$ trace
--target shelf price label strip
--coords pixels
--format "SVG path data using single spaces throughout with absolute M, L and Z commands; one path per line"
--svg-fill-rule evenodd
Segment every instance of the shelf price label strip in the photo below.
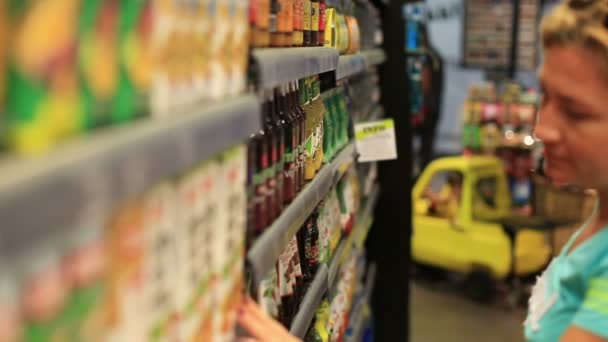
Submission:
M 259 48 L 253 50 L 253 56 L 259 68 L 258 73 L 258 86 L 265 89 L 270 89 L 290 81 L 296 80 L 334 70 L 337 70 L 339 54 L 336 49 L 327 47 L 306 47 L 304 48 Z
M 358 74 L 368 69 L 369 67 L 381 64 L 387 59 L 383 49 L 371 49 L 357 54 L 340 56 L 336 73 L 336 79 L 339 80 Z

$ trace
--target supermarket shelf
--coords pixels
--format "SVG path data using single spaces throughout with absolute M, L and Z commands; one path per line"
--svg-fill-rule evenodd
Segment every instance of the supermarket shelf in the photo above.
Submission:
M 304 223 L 321 200 L 325 198 L 330 189 L 339 179 L 353 161 L 355 152 L 354 144 L 350 143 L 340 152 L 332 162 L 324 166 L 315 177 L 302 191 L 269 228 L 261 235 L 248 252 L 248 259 L 252 267 L 254 282 L 259 283 L 267 273 L 275 264 L 279 256 L 292 238 Z
M 169 120 L 144 120 L 127 125 L 110 128 L 59 147 L 44 157 L 27 159 L 11 158 L 0 163 L 0 220 L 2 227 L 0 233 L 7 244 L 18 243 L 36 236 L 49 237 L 59 229 L 78 227 L 84 224 L 99 225 L 106 219 L 112 208 L 127 199 L 144 191 L 166 177 L 170 177 L 184 171 L 228 148 L 246 140 L 251 133 L 259 129 L 259 106 L 257 98 L 251 94 L 201 107 L 196 112 L 185 115 L 177 115 Z
M 273 88 L 287 82 L 297 80 L 309 76 L 331 71 L 337 69 L 339 53 L 335 48 L 315 47 L 303 47 L 301 48 L 261 48 L 253 50 L 253 56 L 259 67 L 258 74 L 258 86 L 266 89 Z
M 318 309 L 324 296 L 327 292 L 327 268 L 325 265 L 321 265 L 317 272 L 313 281 L 307 292 L 297 313 L 293 321 L 290 331 L 291 334 L 303 340 L 310 324 Z
M 328 270 L 328 288 L 333 288 L 340 269 L 342 264 L 350 254 L 353 247 L 360 248 L 363 246 L 372 223 L 374 210 L 380 193 L 379 186 L 376 186 L 368 198 L 364 209 L 357 217 L 356 224 L 348 238 L 342 241 L 336 250 L 333 258 Z
M 334 253 L 334 257 L 333 257 L 328 269 L 328 278 L 327 280 L 328 284 L 328 288 L 332 288 L 335 283 L 340 267 L 343 262 L 343 260 L 345 253 L 346 246 L 350 243 L 352 244 L 352 240 L 349 238 L 342 240 L 338 247 Z
M 380 195 L 380 187 L 376 185 L 368 197 L 365 206 L 365 208 L 361 215 L 359 220 L 352 233 L 354 237 L 354 243 L 357 248 L 362 248 L 366 240 L 370 229 L 373 222 L 374 211 Z
M 368 67 L 381 64 L 386 60 L 386 56 L 383 50 L 378 48 L 364 51 L 351 55 L 344 55 L 339 57 L 338 65 L 336 73 L 336 79 L 338 80 L 346 78 L 365 71 Z
M 354 332 L 351 339 L 347 339 L 348 342 L 358 342 L 362 341 L 362 335 L 365 327 L 364 324 L 365 324 L 363 310 L 366 305 L 371 301 L 371 297 L 373 290 L 376 274 L 376 266 L 374 262 L 369 267 L 367 273 L 366 280 L 363 291 L 362 298 L 358 304 L 357 308 L 351 314 L 351 319 L 355 322 L 355 327 Z

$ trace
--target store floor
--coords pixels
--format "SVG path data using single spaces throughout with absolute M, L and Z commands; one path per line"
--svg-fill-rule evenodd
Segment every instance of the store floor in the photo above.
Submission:
M 461 294 L 454 290 L 443 286 L 424 284 L 412 280 L 411 303 L 411 342 L 468 342 L 472 341 L 497 342 L 514 342 L 523 341 L 522 330 L 522 324 L 525 318 L 525 313 L 524 309 L 507 310 L 499 305 L 483 305 L 475 303 L 467 299 Z

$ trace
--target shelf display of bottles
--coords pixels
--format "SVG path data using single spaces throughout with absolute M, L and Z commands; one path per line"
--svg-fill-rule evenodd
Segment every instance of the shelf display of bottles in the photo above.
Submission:
M 78 0 L 45 2 L 10 0 L 0 12 L 2 22 L 0 32 L 10 38 L 2 41 L 4 45 L 0 50 L 1 87 L 4 101 L 0 102 L 9 148 L 20 154 L 40 154 L 59 142 L 105 126 L 125 123 L 143 116 L 169 116 L 176 111 L 186 111 L 201 100 L 219 98 L 244 92 L 245 86 L 249 44 L 248 5 L 248 1 L 211 1 L 212 6 L 206 1 L 177 2 L 144 0 L 122 2 L 114 0 L 84 1 Z M 45 33 L 48 28 L 48 18 L 60 18 L 55 34 L 49 38 Z
M 234 327 L 243 280 L 243 262 L 245 247 L 246 198 L 244 193 L 246 153 L 244 145 L 229 150 L 186 173 L 166 180 L 117 207 L 101 226 L 84 224 L 74 227 L 54 227 L 52 238 L 30 239 L 33 233 L 5 227 L 0 235 L 2 258 L 0 270 L 2 312 L 14 315 L 3 321 L 15 338 L 6 341 L 46 341 L 59 334 L 69 340 L 130 341 L 174 340 L 191 341 L 230 340 L 234 333 Z
M 469 90 L 469 95 L 463 107 L 464 124 L 463 131 L 463 145 L 465 149 L 465 154 L 479 154 L 494 155 L 502 160 L 509 179 L 509 184 L 513 207 L 518 214 L 532 215 L 532 206 L 533 182 L 530 178 L 529 172 L 535 164 L 534 160 L 538 157 L 540 146 L 532 136 L 532 131 L 538 105 L 539 97 L 534 90 L 525 90 L 520 86 L 514 83 L 506 83 L 500 93 L 494 84 L 480 84 L 472 86 Z
M 251 137 L 249 147 L 248 193 L 250 200 L 249 221 L 252 227 L 252 237 L 259 236 L 281 213 L 285 206 L 289 205 L 306 184 L 314 178 L 324 164 L 330 162 L 335 156 L 349 141 L 349 116 L 342 89 L 333 89 L 322 94 L 319 77 L 315 76 L 304 80 L 296 81 L 272 91 L 263 91 L 262 129 Z
M 355 172 L 351 169 L 337 187 L 333 188 L 305 222 L 279 257 L 275 267 L 271 270 L 269 275 L 261 282 L 256 292 L 258 301 L 269 315 L 279 320 L 284 326 L 289 328 L 320 266 L 329 264 L 343 235 L 349 233 L 352 229 L 353 219 L 358 210 L 359 192 L 358 180 Z
M 250 5 L 249 20 L 251 33 L 250 38 L 251 45 L 256 48 L 271 47 L 333 47 L 343 54 L 350 54 L 358 52 L 361 47 L 361 32 L 359 24 L 359 18 L 353 14 L 352 7 L 359 6 L 374 11 L 367 5 L 356 5 L 350 1 L 339 8 L 332 5 L 327 5 L 325 0 L 253 0 Z M 370 39 L 369 34 L 365 37 L 366 47 L 378 46 L 382 42 L 377 33 L 379 25 L 376 12 L 376 17 L 371 19 L 369 14 L 360 12 L 366 28 L 375 24 L 375 30 L 369 30 L 374 37 Z

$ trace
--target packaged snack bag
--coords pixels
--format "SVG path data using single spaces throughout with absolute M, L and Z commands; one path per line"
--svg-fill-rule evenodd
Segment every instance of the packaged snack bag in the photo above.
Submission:
M 115 123 L 124 123 L 149 112 L 149 97 L 152 72 L 154 68 L 154 61 L 152 39 L 154 20 L 152 0 L 132 0 L 130 1 L 120 1 L 120 11 L 118 35 L 118 89 L 111 113 L 111 121 Z
M 9 142 L 16 151 L 29 154 L 43 152 L 56 142 L 79 132 L 82 127 L 82 105 L 78 86 L 76 62 L 78 23 L 81 6 L 80 0 L 50 0 L 46 1 L 28 0 L 8 0 L 8 6 L 11 25 L 14 27 L 8 60 L 8 81 L 6 97 L 6 111 L 8 115 Z M 52 24 L 53 34 L 49 35 L 49 28 Z
M 21 272 L 21 309 L 25 322 L 23 339 L 28 342 L 38 342 L 54 340 L 69 340 L 70 333 L 66 318 L 64 314 L 69 292 L 69 288 L 65 282 L 63 277 L 59 251 L 50 243 L 41 243 L 34 247 L 24 250 L 18 261 L 18 268 Z
M 112 217 L 107 231 L 108 255 L 108 270 L 109 274 L 108 295 L 109 325 L 108 332 L 111 339 L 119 341 L 126 340 L 132 341 L 145 340 L 145 323 L 140 319 L 144 314 L 144 302 L 142 278 L 145 258 L 144 249 L 143 211 L 141 199 L 138 198 L 122 205 Z
M 106 297 L 107 281 L 107 262 L 108 258 L 106 245 L 101 227 L 97 226 L 78 227 L 69 233 L 67 253 L 63 256 L 62 262 L 64 281 L 71 291 L 66 303 L 65 314 L 67 321 L 70 338 L 81 341 L 105 341 L 108 321 L 108 310 Z
M 83 2 L 79 20 L 78 73 L 84 109 L 83 116 L 84 128 L 88 130 L 109 123 L 112 109 L 112 103 L 117 93 L 118 85 L 118 40 L 119 0 L 88 0 Z
M 172 183 L 167 182 L 156 186 L 146 194 L 143 202 L 144 250 L 145 257 L 144 264 L 143 307 L 146 314 L 140 318 L 145 326 L 145 333 L 148 341 L 163 341 L 175 339 L 177 333 L 175 328 L 172 324 L 177 316 L 175 293 L 176 265 L 177 266 L 175 240 L 176 212 L 177 207 L 175 189 Z

